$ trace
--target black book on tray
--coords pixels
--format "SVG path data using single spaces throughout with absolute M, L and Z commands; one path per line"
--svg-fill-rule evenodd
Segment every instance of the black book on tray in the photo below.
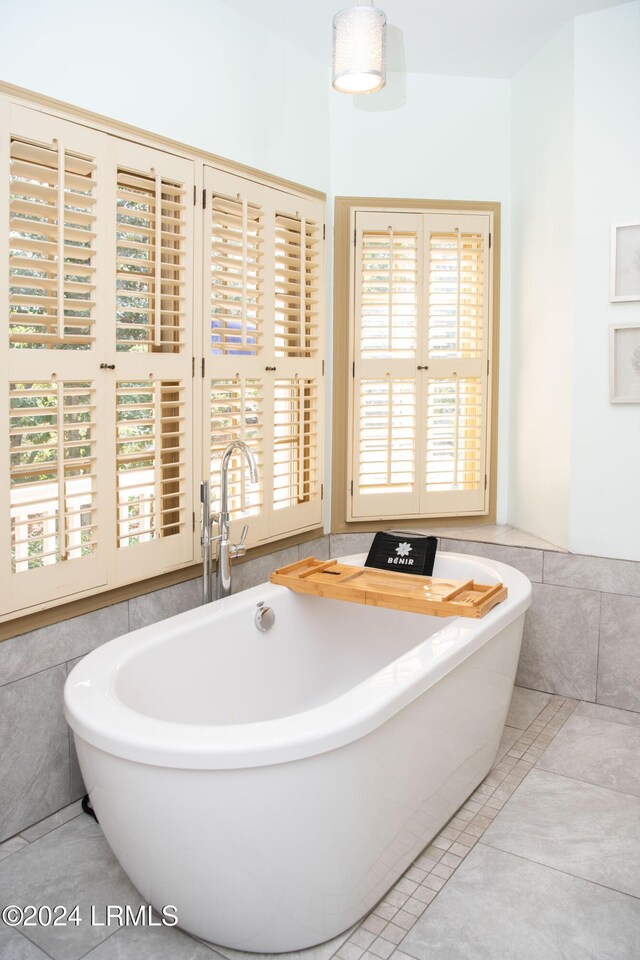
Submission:
M 425 576 L 432 576 L 438 542 L 436 537 L 428 535 L 392 531 L 376 533 L 364 566 L 380 569 Z

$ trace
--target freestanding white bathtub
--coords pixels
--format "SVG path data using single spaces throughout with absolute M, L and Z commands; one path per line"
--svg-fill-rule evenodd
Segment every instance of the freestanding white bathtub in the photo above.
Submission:
M 104 833 L 120 863 L 142 895 L 158 909 L 175 904 L 180 926 L 201 938 L 240 950 L 274 952 L 300 949 L 333 938 L 369 911 L 483 779 L 494 760 L 510 699 L 531 588 L 526 576 L 498 562 L 454 554 L 439 555 L 433 575 L 491 583 L 504 580 L 510 596 L 482 619 L 437 618 L 300 595 L 268 583 L 115 639 L 85 657 L 70 674 L 65 691 L 66 717 L 74 732 L 83 777 Z M 260 600 L 275 610 L 275 626 L 265 634 L 254 628 L 254 612 Z M 365 557 L 349 557 L 346 562 L 363 563 Z

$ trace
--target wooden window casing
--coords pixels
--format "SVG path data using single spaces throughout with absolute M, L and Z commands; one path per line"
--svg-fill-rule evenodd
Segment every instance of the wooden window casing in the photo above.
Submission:
M 404 526 L 419 529 L 459 523 L 462 516 L 467 524 L 494 522 L 496 498 L 500 204 L 337 197 L 335 213 L 334 314 L 334 397 L 332 501 L 332 531 L 374 530 L 401 520 Z

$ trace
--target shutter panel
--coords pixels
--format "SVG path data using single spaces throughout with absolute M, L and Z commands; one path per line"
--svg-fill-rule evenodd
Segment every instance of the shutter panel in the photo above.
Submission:
M 185 198 L 186 190 L 184 184 L 156 173 L 142 173 L 119 165 L 117 173 L 117 241 L 116 264 L 117 307 L 116 316 L 116 342 L 118 351 L 179 353 L 185 342 L 185 289 L 186 285 L 185 262 Z
M 320 451 L 319 446 L 319 426 L 318 385 L 315 379 L 277 379 L 274 384 L 273 422 L 273 512 L 272 531 L 280 533 L 317 522 L 320 518 L 318 507 L 320 503 L 319 476 Z
M 361 312 L 360 353 L 363 360 L 384 357 L 416 357 L 418 285 L 417 260 L 418 231 L 394 231 L 393 226 L 389 225 L 383 230 L 364 230 L 362 235 Z
M 352 408 L 351 470 L 349 480 L 353 479 L 353 495 L 350 499 L 352 516 L 357 519 L 416 514 L 419 492 L 415 424 L 420 401 L 421 380 L 417 376 L 418 331 L 421 306 L 421 220 L 413 213 L 358 213 L 356 220 L 356 326 L 353 346 L 354 368 Z
M 232 537 L 240 534 L 244 519 L 250 520 L 253 541 L 260 539 L 263 504 L 264 458 L 264 416 L 263 385 L 260 380 L 231 379 L 227 380 L 212 380 L 210 390 L 210 455 L 211 503 L 219 507 L 220 499 L 220 472 L 222 456 L 228 444 L 236 440 L 244 441 L 252 450 L 257 460 L 259 481 L 256 485 L 250 483 L 249 471 L 244 457 L 237 452 L 231 458 L 228 475 L 228 498 Z
M 257 355 L 262 334 L 262 247 L 263 211 L 260 203 L 250 201 L 240 194 L 229 196 L 213 192 L 210 205 L 211 221 L 210 248 L 211 287 L 211 349 L 214 355 Z
M 26 382 L 10 382 L 9 388 L 11 555 L 12 574 L 20 574 L 94 556 L 97 549 L 96 496 L 96 423 L 95 392 L 89 382 Z
M 268 380 L 265 442 L 273 452 L 265 489 L 266 501 L 271 505 L 268 529 L 270 538 L 281 536 L 318 525 L 322 520 L 321 486 L 324 400 L 323 395 L 322 362 L 324 350 L 323 312 L 324 274 L 322 231 L 323 207 L 319 202 L 270 189 L 269 199 L 272 222 L 272 244 L 269 248 L 269 263 L 274 277 L 274 326 L 268 332 L 268 350 L 265 354 L 265 366 L 274 366 Z
M 211 168 L 205 168 L 206 203 L 204 249 L 210 251 L 210 273 L 205 280 L 204 301 L 210 304 L 210 319 L 205 324 L 204 341 L 206 382 L 210 384 L 210 429 L 204 435 L 205 467 L 211 479 L 212 511 L 219 511 L 221 454 L 232 439 L 244 439 L 258 456 L 259 484 L 251 487 L 247 471 L 237 456 L 232 458 L 229 482 L 232 539 L 236 539 L 245 520 L 249 525 L 248 544 L 256 544 L 321 523 L 322 415 L 323 293 L 322 204 Z
M 429 355 L 431 359 L 457 357 L 468 359 L 479 359 L 484 356 L 487 333 L 484 300 L 485 277 L 483 244 L 485 239 L 480 225 L 476 231 L 464 230 L 457 225 L 448 231 L 439 229 L 435 223 L 429 232 L 429 318 Z
M 358 485 L 361 493 L 374 495 L 389 492 L 396 494 L 411 493 L 415 479 L 415 451 L 416 385 L 414 380 L 360 380 L 359 425 L 359 468 Z
M 191 278 L 193 251 L 193 203 L 194 169 L 191 161 L 121 140 L 114 142 L 114 202 L 115 251 L 112 285 L 116 317 L 108 359 L 115 361 L 115 373 L 109 378 L 112 400 L 114 518 L 111 535 L 116 548 L 116 582 L 123 583 L 162 573 L 194 559 L 192 443 L 192 311 Z
M 426 335 L 428 372 L 424 373 L 426 394 L 423 421 L 420 427 L 424 454 L 424 478 L 421 484 L 420 511 L 429 515 L 481 513 L 486 511 L 485 481 L 487 440 L 487 362 L 489 346 L 489 216 L 464 214 L 426 214 L 424 227 L 427 282 Z
M 10 143 L 10 246 L 9 334 L 11 348 L 90 348 L 94 335 L 95 313 L 95 211 L 96 197 L 95 160 L 67 148 L 56 138 L 52 144 L 39 144 L 24 136 L 12 135 Z
M 319 334 L 320 274 L 320 223 L 301 216 L 276 212 L 275 223 L 275 357 L 313 357 L 317 355 Z
M 209 258 L 209 272 L 205 279 L 204 302 L 211 306 L 205 336 L 205 356 L 215 358 L 216 372 L 230 373 L 231 378 L 238 372 L 237 365 L 241 360 L 244 372 L 246 363 L 254 360 L 251 373 L 258 375 L 261 369 L 254 361 L 264 348 L 265 292 L 265 225 L 264 188 L 241 177 L 205 168 L 205 177 L 208 201 L 205 216 L 204 248 Z
M 118 521 L 118 547 L 124 547 L 174 535 L 185 528 L 185 446 L 183 385 L 178 381 L 148 381 L 126 382 L 119 381 L 116 393 L 116 466 Z
M 487 387 L 488 378 L 490 269 L 488 239 L 489 215 L 358 211 L 356 215 L 355 282 L 355 321 L 352 333 L 351 463 L 349 480 L 353 480 L 350 516 L 355 519 L 486 513 Z
M 447 379 L 430 378 L 428 382 L 426 429 L 426 494 L 433 504 L 439 496 L 454 493 L 460 510 L 465 508 L 464 502 L 473 504 L 478 501 L 476 496 L 460 496 L 456 495 L 484 493 L 484 392 L 481 378 L 461 378 L 454 376 Z
M 98 283 L 106 277 L 104 251 L 98 241 L 108 192 L 106 137 L 88 128 L 5 103 L 2 115 L 2 156 L 7 169 L 0 201 L 0 215 L 7 226 L 0 240 L 0 257 L 5 265 L 0 288 L 7 310 L 8 325 L 0 342 L 0 368 L 10 373 L 5 411 L 9 418 L 8 438 L 0 451 L 0 496 L 5 504 L 0 532 L 6 545 L 0 573 L 7 588 L 1 591 L 0 614 L 94 589 L 106 583 L 108 538 L 98 474 L 106 454 L 105 434 L 96 414 L 106 396 L 97 360 L 105 332 L 99 328 L 95 294 Z
M 209 269 L 205 270 L 203 299 L 210 309 L 204 325 L 205 382 L 210 386 L 203 399 L 203 470 L 210 480 L 210 499 L 212 512 L 220 511 L 220 473 L 222 453 L 231 440 L 243 440 L 252 448 L 258 462 L 259 484 L 252 486 L 244 459 L 237 453 L 232 457 L 229 473 L 230 538 L 238 543 L 244 522 L 248 525 L 247 545 L 254 545 L 265 538 L 264 520 L 265 475 L 271 455 L 265 440 L 265 337 L 268 326 L 273 324 L 273 279 L 266 267 L 266 249 L 270 246 L 266 189 L 250 180 L 205 166 L 207 205 L 204 218 L 204 249 L 209 260 Z

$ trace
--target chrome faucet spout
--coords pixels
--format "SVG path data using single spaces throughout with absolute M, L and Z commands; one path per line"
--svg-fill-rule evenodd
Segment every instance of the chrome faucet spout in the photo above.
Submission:
M 248 445 L 243 441 L 233 441 L 228 445 L 223 454 L 222 467 L 223 474 L 227 472 L 229 460 L 235 450 L 241 451 L 247 460 L 249 466 L 251 483 L 257 484 L 258 480 L 258 475 L 257 464 L 254 453 Z

